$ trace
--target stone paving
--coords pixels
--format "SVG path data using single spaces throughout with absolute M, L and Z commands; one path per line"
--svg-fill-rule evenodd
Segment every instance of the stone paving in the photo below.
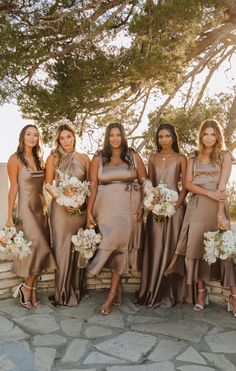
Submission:
M 106 292 L 102 291 L 92 291 L 90 298 L 82 300 L 78 308 L 55 308 L 43 297 L 44 307 L 28 310 L 23 308 L 13 299 L 1 300 L 0 305 L 0 370 L 27 371 L 65 370 L 114 371 L 209 371 L 218 370 L 236 371 L 236 321 L 223 305 L 211 304 L 202 312 L 198 313 L 193 311 L 191 305 L 179 305 L 170 309 L 162 309 L 148 310 L 144 307 L 134 305 L 131 300 L 132 294 L 126 294 L 124 303 L 120 308 L 114 307 L 111 314 L 105 317 L 100 315 L 98 310 L 104 299 Z

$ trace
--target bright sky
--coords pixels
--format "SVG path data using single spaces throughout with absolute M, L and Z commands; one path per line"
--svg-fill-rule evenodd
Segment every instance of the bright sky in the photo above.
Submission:
M 4 104 L 0 109 L 0 124 L 3 129 L 1 130 L 0 143 L 0 162 L 6 162 L 11 154 L 15 152 L 18 143 L 18 139 L 20 130 L 27 124 L 31 121 L 22 119 L 20 112 L 17 106 L 13 104 Z M 229 68 L 236 64 L 236 54 L 231 60 L 231 66 L 227 61 L 215 74 L 207 90 L 206 94 L 212 97 L 216 94 L 227 92 L 232 90 L 233 86 L 236 86 L 236 69 Z M 148 109 L 144 117 L 144 121 L 142 127 L 144 130 L 146 125 L 147 119 L 147 115 L 148 111 L 153 111 L 159 106 L 160 102 L 150 102 Z M 236 180 L 236 165 L 234 167 L 231 178 Z M 173 103 L 178 104 L 177 99 Z M 204 78 L 203 74 L 200 79 Z

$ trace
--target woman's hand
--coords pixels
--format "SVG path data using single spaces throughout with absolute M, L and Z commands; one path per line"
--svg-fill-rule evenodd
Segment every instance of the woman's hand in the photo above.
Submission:
M 87 227 L 91 228 L 95 226 L 96 224 L 96 223 L 91 213 L 88 213 L 87 216 L 87 221 L 86 223 Z
M 216 191 L 208 191 L 208 197 L 219 202 L 221 202 L 225 201 L 226 197 L 226 192 L 224 191 L 214 190 Z
M 229 220 L 224 216 L 226 215 L 217 215 L 217 220 L 218 228 L 222 230 L 228 230 L 230 228 L 230 224 Z
M 139 205 L 137 209 L 135 214 L 136 216 L 136 221 L 139 222 L 141 221 L 143 216 L 144 210 L 144 209 L 142 205 Z
M 79 210 L 80 206 L 76 207 L 77 208 L 70 206 L 63 206 L 64 208 L 67 212 L 71 213 L 75 212 Z

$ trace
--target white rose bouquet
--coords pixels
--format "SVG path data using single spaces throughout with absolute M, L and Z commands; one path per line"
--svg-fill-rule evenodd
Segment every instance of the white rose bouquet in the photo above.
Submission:
M 208 262 L 209 265 L 216 262 L 217 259 L 225 260 L 229 258 L 236 258 L 236 233 L 230 230 L 224 231 L 220 230 L 215 232 L 208 232 L 204 233 L 204 245 L 205 253 L 203 259 Z
M 144 202 L 144 206 L 149 212 L 150 210 L 156 215 L 156 219 L 159 223 L 163 221 L 167 218 L 169 218 L 175 214 L 175 207 L 178 200 L 178 193 L 175 191 L 168 188 L 166 184 L 161 183 L 154 188 L 150 180 L 145 180 L 143 184 L 144 184 L 144 191 L 145 195 Z
M 80 228 L 77 233 L 77 234 L 72 236 L 71 240 L 74 246 L 74 250 L 79 252 L 79 259 L 78 263 L 79 267 L 83 268 L 86 267 L 89 261 L 94 255 L 95 251 L 97 250 L 98 246 L 102 239 L 102 237 L 100 233 L 96 233 L 94 229 L 90 228 L 84 229 Z
M 30 245 L 31 247 L 32 242 L 26 240 L 22 231 L 17 232 L 15 227 L 5 227 L 0 230 L 0 251 L 5 253 L 9 258 L 17 258 L 22 259 L 26 257 L 31 254 L 31 250 Z
M 59 182 L 57 185 L 53 185 L 47 184 L 46 189 L 51 191 L 56 197 L 56 202 L 60 205 L 68 207 L 78 208 L 75 212 L 70 212 L 71 215 L 79 214 L 80 210 L 79 209 L 84 203 L 87 197 L 90 195 L 89 182 L 85 181 L 81 181 L 76 177 L 71 177 L 67 174 L 63 174 L 59 169 L 56 170 L 59 175 Z

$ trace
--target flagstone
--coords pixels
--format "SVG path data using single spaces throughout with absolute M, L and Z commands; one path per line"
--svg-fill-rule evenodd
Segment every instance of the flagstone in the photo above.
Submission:
M 0 323 L 1 335 L 2 335 L 9 332 L 12 328 L 13 328 L 14 324 L 3 316 L 1 314 L 0 316 Z
M 32 352 L 28 350 L 25 348 L 25 344 L 22 344 L 18 342 L 9 342 L 11 343 L 7 343 L 0 345 L 0 370 L 12 370 L 17 371 L 15 370 L 33 371 L 34 369 L 34 363 L 33 356 Z
M 209 367 L 205 366 L 195 365 L 191 365 L 187 364 L 189 365 L 185 365 L 178 367 L 177 366 L 177 370 L 184 371 L 218 371 L 214 368 Z
M 110 329 L 97 326 L 90 326 L 85 329 L 85 334 L 86 338 L 93 339 L 94 339 L 110 335 L 112 334 L 112 330 Z
M 183 321 L 176 321 L 162 322 L 156 323 L 136 324 L 131 326 L 131 330 L 149 333 L 161 334 L 174 337 L 180 339 L 190 341 L 196 343 L 200 341 L 203 335 L 207 332 L 208 328 L 207 324 L 197 324 L 192 321 L 190 322 Z
M 204 359 L 202 357 L 194 348 L 190 346 L 187 350 L 177 357 L 176 359 L 181 361 L 200 364 L 206 365 L 206 363 Z
M 166 362 L 161 362 L 150 364 L 144 365 L 124 366 L 114 366 L 106 368 L 107 371 L 175 371 L 174 364 L 168 361 Z
M 25 308 L 19 304 L 16 300 L 11 298 L 12 299 L 1 300 L 0 312 L 2 312 L 10 315 L 13 317 L 19 317 L 25 315 L 28 311 L 29 310 Z
M 100 324 L 104 326 L 114 327 L 119 328 L 124 328 L 124 322 L 122 313 L 116 310 L 115 312 L 115 310 L 111 312 L 109 316 L 103 316 L 100 314 L 93 316 L 88 319 L 88 323 L 93 323 Z
M 128 331 L 111 339 L 105 341 L 101 343 L 94 345 L 97 349 L 106 353 L 110 355 L 115 356 L 134 362 L 136 362 L 146 355 L 152 348 L 155 344 L 156 340 L 156 337 L 150 335 L 142 334 Z
M 236 340 L 235 342 L 236 336 L 236 331 L 228 331 L 220 333 L 211 335 L 209 335 L 205 336 L 205 339 L 211 350 L 216 353 L 220 352 L 223 353 L 235 353 L 236 351 Z
M 54 361 L 54 359 L 56 355 L 56 350 L 52 348 L 42 348 L 40 347 L 35 349 L 35 353 L 34 357 L 35 361 L 35 369 L 38 371 L 50 371 Z
M 223 354 L 214 354 L 206 352 L 202 352 L 201 354 L 209 360 L 212 366 L 216 366 L 219 371 L 236 371 L 236 366 L 229 361 Z
M 3 334 L 1 330 L 0 333 L 0 344 L 7 342 L 13 342 L 18 340 L 22 340 L 27 338 L 31 336 L 30 335 L 26 333 L 20 328 L 18 326 L 14 326 L 10 331 L 4 333 Z
M 66 353 L 62 360 L 62 363 L 72 363 L 79 362 L 81 359 L 85 354 L 88 348 L 90 343 L 88 340 L 80 339 L 74 339 L 68 346 L 66 352 Z
M 61 321 L 61 327 L 64 333 L 69 336 L 73 337 L 77 337 L 80 336 L 83 326 L 83 321 L 79 321 L 78 319 L 68 319 L 70 318 Z
M 84 360 L 83 364 L 120 364 L 124 364 L 125 362 L 126 361 L 110 356 L 109 356 L 99 352 L 91 352 L 85 360 Z
M 56 334 L 49 334 L 45 335 L 38 335 L 34 336 L 33 341 L 33 345 L 36 346 L 59 346 L 67 343 L 67 342 L 66 338 L 60 335 Z
M 152 317 L 136 315 L 128 315 L 127 320 L 129 322 L 134 322 L 136 324 L 154 323 L 166 321 L 166 318 L 162 318 Z
M 48 314 L 31 314 L 31 315 L 20 317 L 22 318 L 14 318 L 14 321 L 31 333 L 34 334 L 45 334 L 50 333 L 56 331 L 60 329 L 53 316 Z
M 186 346 L 186 342 L 180 341 L 175 341 L 164 339 L 159 342 L 159 343 L 155 349 L 148 355 L 148 360 L 155 361 L 165 361 L 169 360 L 178 354 L 181 349 Z

